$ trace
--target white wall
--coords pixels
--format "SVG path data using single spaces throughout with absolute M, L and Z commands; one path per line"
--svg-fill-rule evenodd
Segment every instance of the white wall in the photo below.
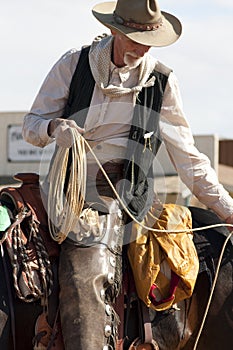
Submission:
M 209 158 L 211 162 L 212 167 L 214 168 L 216 172 L 218 172 L 219 152 L 219 139 L 217 135 L 194 135 L 195 144 L 199 151 L 207 155 Z M 164 144 L 162 144 L 159 150 L 157 157 L 156 164 L 157 162 L 159 163 L 155 165 L 155 171 L 158 176 L 169 175 L 176 175 L 177 173 L 173 165 L 170 160 L 169 156 L 167 152 Z

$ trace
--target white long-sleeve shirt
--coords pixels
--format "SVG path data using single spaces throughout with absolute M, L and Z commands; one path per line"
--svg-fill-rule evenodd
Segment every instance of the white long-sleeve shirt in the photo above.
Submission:
M 201 202 L 216 212 L 224 220 L 233 213 L 233 200 L 219 182 L 215 172 L 211 167 L 209 159 L 196 149 L 190 128 L 184 114 L 177 79 L 172 71 L 169 76 L 164 95 L 160 116 L 160 129 L 161 135 L 171 159 L 181 179 Z M 84 136 L 93 146 L 96 154 L 102 161 L 109 161 L 113 159 L 124 159 L 133 112 L 136 99 L 133 93 L 118 97 L 111 98 L 103 94 L 102 90 L 95 85 L 90 107 L 84 127 L 85 131 Z M 51 119 L 62 118 L 65 106 L 68 98 L 70 83 L 81 52 L 77 50 L 70 50 L 55 64 L 45 79 L 29 113 L 24 117 L 23 136 L 26 141 L 36 146 L 43 147 L 52 141 L 47 132 L 48 125 Z M 118 68 L 112 64 L 109 84 L 125 87 L 130 87 L 138 83 L 138 68 L 132 69 L 126 67 Z

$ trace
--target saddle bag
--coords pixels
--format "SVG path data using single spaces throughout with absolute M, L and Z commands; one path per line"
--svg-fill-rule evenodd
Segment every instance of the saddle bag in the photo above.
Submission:
M 132 269 L 138 296 L 149 307 L 157 311 L 162 311 L 168 309 L 178 302 L 188 298 L 192 295 L 199 269 L 199 262 L 195 246 L 193 241 L 192 224 L 192 218 L 191 213 L 188 208 L 174 204 L 165 204 L 161 206 L 153 206 L 148 213 L 143 222 L 147 226 L 160 230 L 160 232 L 154 232 L 143 228 L 136 223 L 132 223 L 132 241 L 129 245 L 128 256 Z
M 0 200 L 1 204 L 8 208 L 9 215 L 11 219 L 11 224 L 3 234 L 1 241 L 3 242 L 8 253 L 12 267 L 14 288 L 18 297 L 26 302 L 31 302 L 47 296 L 50 294 L 52 286 L 52 279 L 51 259 L 56 258 L 59 253 L 59 248 L 57 243 L 53 241 L 49 234 L 47 214 L 43 205 L 39 185 L 39 175 L 31 173 L 15 174 L 14 178 L 22 182 L 21 186 L 17 187 L 9 187 L 3 188 L 0 192 Z

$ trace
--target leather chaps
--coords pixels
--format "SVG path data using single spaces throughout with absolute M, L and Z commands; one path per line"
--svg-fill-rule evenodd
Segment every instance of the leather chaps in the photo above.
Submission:
M 116 200 L 108 198 L 110 201 L 109 213 L 98 214 L 98 234 L 85 237 L 79 242 L 74 242 L 74 240 L 68 237 L 61 245 L 60 263 L 59 270 L 60 292 L 60 308 L 62 329 L 64 340 L 66 350 L 72 350 L 76 349 L 83 350 L 99 350 L 116 349 L 116 343 L 119 318 L 114 309 L 113 304 L 120 290 L 121 284 L 122 244 L 124 227 L 123 222 L 122 213 Z

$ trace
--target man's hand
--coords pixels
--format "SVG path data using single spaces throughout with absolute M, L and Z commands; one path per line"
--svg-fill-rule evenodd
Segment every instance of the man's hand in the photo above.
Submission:
M 231 214 L 226 220 L 227 225 L 228 224 L 232 224 L 233 226 L 233 214 Z
M 83 134 L 84 130 L 84 129 L 79 127 L 74 120 L 69 120 L 60 118 L 56 118 L 58 119 L 51 120 L 48 126 L 48 135 L 55 138 L 57 145 L 65 148 L 69 148 L 72 146 L 73 140 L 71 129 L 74 128 L 81 134 Z

